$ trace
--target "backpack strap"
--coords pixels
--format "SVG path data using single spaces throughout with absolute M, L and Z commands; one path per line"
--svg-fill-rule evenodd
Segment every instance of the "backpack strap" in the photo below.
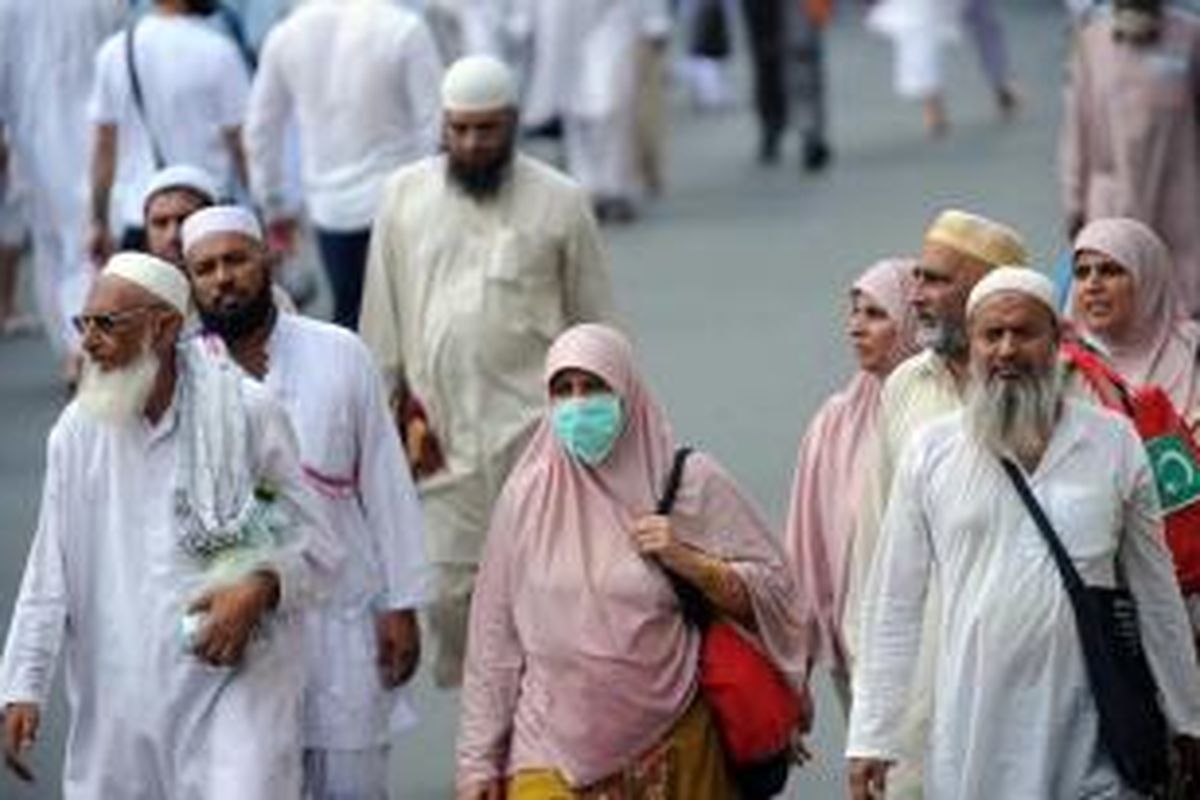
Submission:
M 132 98 L 140 120 L 147 136 L 155 169 L 162 169 L 166 164 L 162 151 L 150 125 L 145 105 L 144 96 L 136 63 L 135 52 L 135 35 L 140 19 L 135 18 L 126 26 L 124 54 Z
M 656 513 L 665 516 L 670 514 L 674 507 L 680 487 L 687 459 L 693 452 L 692 448 L 685 446 L 677 449 L 674 455 L 672 464 L 656 506 Z

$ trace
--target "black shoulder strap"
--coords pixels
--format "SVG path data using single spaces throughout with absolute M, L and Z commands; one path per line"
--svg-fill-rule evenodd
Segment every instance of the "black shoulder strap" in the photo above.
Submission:
M 1002 458 L 1001 463 L 1013 485 L 1037 526 L 1049 548 L 1069 594 L 1074 598 L 1084 591 L 1085 586 L 1070 557 L 1039 502 L 1033 494 L 1019 468 L 1009 458 Z
M 656 507 L 656 513 L 660 515 L 669 515 L 674 507 L 682 480 L 685 464 L 693 449 L 685 446 L 677 449 L 674 455 L 673 462 L 664 485 Z
M 125 34 L 125 58 L 132 97 L 150 146 L 155 168 L 160 170 L 165 166 L 166 162 L 149 122 L 145 106 L 144 97 L 136 64 L 135 51 L 135 33 L 139 22 L 139 18 L 134 18 L 127 26 Z

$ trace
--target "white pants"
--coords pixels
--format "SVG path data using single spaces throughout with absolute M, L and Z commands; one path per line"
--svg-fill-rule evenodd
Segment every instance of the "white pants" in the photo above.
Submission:
M 388 767 L 390 748 L 386 746 L 362 750 L 325 750 L 311 749 L 305 750 L 303 758 L 304 772 L 304 800 L 388 800 Z
M 631 108 L 604 117 L 594 118 L 569 115 L 563 119 L 568 172 L 586 188 L 593 198 L 606 199 L 634 199 L 637 191 L 636 146 L 636 118 Z

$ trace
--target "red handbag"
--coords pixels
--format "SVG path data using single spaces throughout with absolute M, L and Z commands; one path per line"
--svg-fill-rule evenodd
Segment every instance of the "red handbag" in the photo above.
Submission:
M 703 594 L 693 585 L 664 569 L 678 596 L 684 618 L 702 632 L 699 671 L 700 688 L 712 714 L 742 800 L 774 797 L 784 790 L 791 761 L 791 737 L 802 717 L 802 702 L 770 658 L 732 623 L 718 619 Z M 690 448 L 679 448 L 657 507 L 658 515 L 669 515 L 675 501 Z
M 1200 592 L 1200 450 L 1184 419 L 1174 407 L 1165 391 L 1157 386 L 1145 386 L 1134 389 L 1096 353 L 1077 343 L 1069 342 L 1061 346 L 1062 357 L 1085 378 L 1106 406 L 1127 416 L 1133 423 L 1143 443 L 1153 471 L 1162 507 L 1166 541 L 1172 554 L 1181 591 L 1185 595 Z

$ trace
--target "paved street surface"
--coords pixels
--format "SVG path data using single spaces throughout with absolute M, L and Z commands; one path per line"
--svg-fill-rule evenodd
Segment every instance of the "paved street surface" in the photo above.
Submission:
M 914 252 L 926 222 L 939 207 L 958 204 L 1012 223 L 1025 234 L 1040 264 L 1048 264 L 1061 245 L 1054 166 L 1065 22 L 1055 0 L 1005 0 L 997 3 L 1005 17 L 1026 102 L 1021 120 L 1011 126 L 999 125 L 971 51 L 961 47 L 953 57 L 949 100 L 953 129 L 946 141 L 925 142 L 917 108 L 904 105 L 890 94 L 890 50 L 847 18 L 830 38 L 835 165 L 826 177 L 801 177 L 794 158 L 770 173 L 752 163 L 757 136 L 748 112 L 695 117 L 681 101 L 673 119 L 669 192 L 640 225 L 612 233 L 610 240 L 620 308 L 636 339 L 645 371 L 668 410 L 678 438 L 713 452 L 761 503 L 770 520 L 782 527 L 798 436 L 820 402 L 846 375 L 850 361 L 839 332 L 844 288 L 851 276 L 878 257 Z M 40 341 L 0 341 L 0 629 L 4 631 L 35 521 L 44 457 L 44 437 L 63 401 L 48 351 Z M 457 697 L 435 692 L 421 679 L 417 689 L 424 725 L 398 743 L 395 771 L 399 800 L 442 800 L 450 796 Z M 794 782 L 794 798 L 842 798 L 843 721 L 823 674 L 818 681 L 818 721 L 813 743 L 817 758 Z M 58 798 L 59 762 L 65 730 L 61 698 L 56 700 L 37 747 L 36 765 L 41 781 L 30 790 L 0 776 L 0 799 Z

